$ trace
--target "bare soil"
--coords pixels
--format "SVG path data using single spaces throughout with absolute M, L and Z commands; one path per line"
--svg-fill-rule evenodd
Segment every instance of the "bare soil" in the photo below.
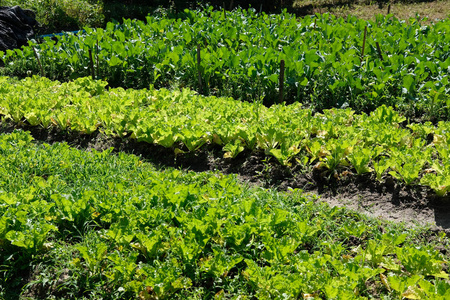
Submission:
M 296 0 L 292 8 L 293 12 L 300 16 L 305 15 L 310 15 L 318 13 L 330 13 L 339 17 L 346 18 L 349 14 L 364 19 L 375 19 L 378 14 L 386 15 L 389 13 L 399 19 L 406 20 L 420 16 L 420 20 L 426 18 L 429 22 L 437 20 L 441 20 L 449 17 L 450 11 L 450 1 L 446 0 L 374 0 L 376 1 L 368 0 Z
M 223 158 L 223 151 L 219 148 L 211 145 L 196 152 L 176 155 L 173 150 L 143 142 L 138 142 L 127 138 L 123 139 L 107 137 L 98 131 L 90 135 L 82 135 L 70 132 L 63 132 L 56 129 L 45 129 L 24 124 L 19 125 L 2 123 L 0 127 L 0 133 L 12 131 L 19 128 L 30 132 L 38 142 L 52 143 L 57 142 L 66 142 L 75 148 L 100 151 L 113 147 L 115 152 L 124 152 L 137 155 L 161 168 L 172 167 L 199 172 L 206 171 L 217 171 L 227 174 L 236 174 L 241 180 L 250 184 L 281 190 L 295 189 L 301 189 L 306 193 L 319 196 L 316 201 L 323 201 L 332 206 L 345 207 L 349 209 L 363 213 L 369 216 L 395 222 L 403 222 L 409 226 L 430 226 L 433 231 L 444 231 L 450 235 L 450 197 L 437 197 L 431 189 L 421 186 L 406 186 L 388 176 L 381 183 L 372 176 L 356 176 L 349 170 L 341 170 L 337 173 L 330 173 L 325 171 L 312 169 L 307 172 L 298 165 L 288 167 L 282 166 L 273 158 L 268 157 L 262 152 L 243 151 L 235 159 Z

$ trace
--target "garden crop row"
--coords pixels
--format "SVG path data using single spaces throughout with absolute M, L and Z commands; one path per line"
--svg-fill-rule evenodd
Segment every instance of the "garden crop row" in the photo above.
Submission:
M 448 147 L 450 140 L 450 123 L 442 121 L 435 126 L 428 122 L 423 124 L 405 124 L 406 119 L 390 107 L 381 106 L 369 115 L 356 113 L 350 109 L 331 109 L 314 115 L 311 109 L 304 108 L 298 103 L 290 105 L 274 105 L 268 108 L 260 103 L 249 103 L 227 98 L 205 97 L 188 90 L 176 91 L 145 89 L 137 90 L 120 88 L 105 90 L 106 82 L 82 78 L 63 84 L 45 78 L 35 77 L 17 81 L 3 76 L 0 80 L 0 115 L 17 123 L 26 122 L 33 126 L 56 127 L 63 131 L 70 130 L 84 134 L 90 134 L 98 130 L 109 136 L 133 139 L 174 149 L 175 153 L 192 152 L 210 144 L 223 149 L 225 158 L 234 158 L 246 149 L 250 151 L 264 151 L 266 155 L 274 157 L 284 166 L 299 165 L 306 170 L 319 169 L 328 174 L 337 174 L 346 169 L 359 175 L 372 172 L 381 182 L 388 174 L 407 185 L 420 184 L 431 188 L 442 197 L 450 190 L 450 155 Z
M 450 86 L 448 77 L 450 68 L 450 21 L 446 19 L 430 25 L 422 25 L 420 21 L 412 19 L 410 24 L 390 16 L 379 16 L 373 21 L 365 21 L 350 16 L 344 19 L 325 14 L 298 19 L 290 14 L 269 15 L 251 10 L 237 10 L 225 13 L 208 9 L 202 11 L 186 11 L 181 19 L 171 19 L 164 16 L 149 16 L 146 22 L 125 19 L 122 24 L 109 23 L 105 29 L 86 29 L 86 34 L 59 36 L 57 41 L 47 39 L 41 44 L 33 43 L 21 50 L 8 51 L 1 57 L 5 64 L 3 74 L 23 76 L 38 74 L 62 81 L 82 76 L 91 76 L 107 80 L 111 86 L 119 87 L 146 88 L 153 84 L 156 88 L 177 86 L 190 88 L 207 95 L 225 96 L 252 101 L 262 101 L 266 106 L 280 101 L 305 103 L 317 110 L 335 107 L 350 107 L 357 111 L 370 111 L 381 105 L 395 106 L 411 116 L 427 118 L 449 118 Z
M 0 288 L 0 294 L 23 288 L 23 294 L 43 298 L 50 297 L 120 299 L 196 299 L 228 297 L 286 299 L 365 299 L 384 296 L 413 299 L 448 299 L 450 291 L 443 268 L 446 263 L 441 254 L 430 246 L 413 243 L 402 230 L 386 227 L 382 234 L 377 226 L 355 214 L 310 201 L 296 190 L 288 194 L 240 186 L 234 177 L 211 173 L 183 173 L 177 170 L 158 171 L 135 156 L 119 153 L 116 157 L 109 152 L 86 152 L 70 148 L 67 144 L 36 145 L 28 133 L 19 131 L 0 135 Z M 32 275 L 26 287 L 13 281 L 27 272 Z

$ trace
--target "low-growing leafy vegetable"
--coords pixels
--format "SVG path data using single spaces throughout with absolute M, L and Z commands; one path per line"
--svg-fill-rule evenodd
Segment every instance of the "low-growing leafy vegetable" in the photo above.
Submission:
M 47 286 L 39 295 L 45 298 L 63 294 L 73 298 L 92 297 L 138 299 L 180 299 L 207 298 L 217 294 L 227 297 L 294 299 L 308 295 L 321 299 L 365 299 L 370 297 L 411 298 L 416 292 L 421 298 L 446 299 L 450 294 L 445 259 L 440 252 L 422 244 L 412 244 L 416 233 L 410 230 L 408 234 L 383 224 L 388 232 L 382 235 L 376 222 L 350 212 L 315 202 L 297 190 L 285 193 L 240 185 L 236 178 L 215 173 L 187 173 L 171 169 L 159 170 L 135 156 L 121 153 L 113 156 L 111 151 L 80 151 L 58 143 L 51 145 L 34 143 L 30 135 L 21 131 L 0 135 L 0 256 L 2 293 L 18 288 L 28 292 Z M 25 287 L 12 279 L 29 270 L 33 279 Z M 350 237 L 362 240 L 356 247 L 346 243 Z
M 288 168 L 296 162 L 306 168 L 313 166 L 317 169 L 323 169 L 327 174 L 353 170 L 358 174 L 374 173 L 380 182 L 388 175 L 407 185 L 421 184 L 429 187 L 442 197 L 450 190 L 447 178 L 450 172 L 448 144 L 450 140 L 450 126 L 448 122 L 440 122 L 436 127 L 428 123 L 411 125 L 405 129 L 401 124 L 406 119 L 391 107 L 381 106 L 370 114 L 357 114 L 349 108 L 325 110 L 323 114 L 313 114 L 311 108 L 304 108 L 298 103 L 289 105 L 281 104 L 267 108 L 258 103 L 249 103 L 231 99 L 199 96 L 189 90 L 175 91 L 148 89 L 137 90 L 120 88 L 105 90 L 106 82 L 82 78 L 65 84 L 38 77 L 18 81 L 3 77 L 0 104 L 1 115 L 14 122 L 26 122 L 31 126 L 56 127 L 63 131 L 73 131 L 89 135 L 97 130 L 109 136 L 132 139 L 172 148 L 176 154 L 197 150 L 212 145 L 222 147 L 225 158 L 234 158 L 244 151 L 262 151 Z

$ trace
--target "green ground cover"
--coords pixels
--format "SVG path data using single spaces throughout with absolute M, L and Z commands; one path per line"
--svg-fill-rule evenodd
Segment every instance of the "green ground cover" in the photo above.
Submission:
M 420 229 L 408 229 L 365 218 L 357 214 L 315 202 L 298 191 L 284 193 L 241 185 L 235 178 L 214 173 L 185 173 L 174 169 L 158 170 L 133 155 L 112 155 L 111 151 L 87 152 L 70 148 L 67 144 L 36 144 L 29 134 L 20 131 L 0 136 L 0 297 L 11 297 L 22 292 L 22 298 L 109 299 L 249 299 L 254 297 L 262 299 L 366 299 L 373 298 L 394 299 L 420 297 L 428 299 L 448 299 L 450 288 L 444 266 L 448 262 L 432 245 L 423 243 Z

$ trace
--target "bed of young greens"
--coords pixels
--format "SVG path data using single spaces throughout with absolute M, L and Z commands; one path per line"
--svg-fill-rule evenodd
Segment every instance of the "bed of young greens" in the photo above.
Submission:
M 293 163 L 325 171 L 329 175 L 348 169 L 358 175 L 373 173 L 380 182 L 387 173 L 406 185 L 418 184 L 430 187 L 440 196 L 444 196 L 450 189 L 450 159 L 448 147 L 450 140 L 450 123 L 442 121 L 435 126 L 428 122 L 423 124 L 404 124 L 406 119 L 390 107 L 381 106 L 370 114 L 357 114 L 351 109 L 328 109 L 321 114 L 313 114 L 311 109 L 305 109 L 298 103 L 290 105 L 275 105 L 268 108 L 259 103 L 248 103 L 228 98 L 202 97 L 188 90 L 176 91 L 145 89 L 137 90 L 120 88 L 105 90 L 106 82 L 82 78 L 66 84 L 38 77 L 29 78 L 18 81 L 2 77 L 0 92 L 0 115 L 17 123 L 26 122 L 33 126 L 56 127 L 64 131 L 70 130 L 84 134 L 89 134 L 99 130 L 107 135 L 133 139 L 171 148 L 177 153 L 192 152 L 206 145 L 216 145 L 223 148 L 224 157 L 234 158 L 246 149 L 252 151 L 263 151 L 266 155 L 274 157 L 283 165 L 288 166 Z
M 350 107 L 359 112 L 369 112 L 381 105 L 396 106 L 411 117 L 434 120 L 449 117 L 448 105 L 450 58 L 450 21 L 446 19 L 424 26 L 419 19 L 412 19 L 409 23 L 395 18 L 391 15 L 378 17 L 371 22 L 349 16 L 345 19 L 326 14 L 299 18 L 285 12 L 277 15 L 260 14 L 253 10 L 237 10 L 225 13 L 208 9 L 199 11 L 186 11 L 180 19 L 172 19 L 164 15 L 148 17 L 146 22 L 126 20 L 121 24 L 110 23 L 104 28 L 95 29 L 87 28 L 85 34 L 60 36 L 57 41 L 47 40 L 40 44 L 32 42 L 22 50 L 8 51 L 1 57 L 5 64 L 2 74 L 20 76 L 42 73 L 52 79 L 65 80 L 93 74 L 117 87 L 146 88 L 151 84 L 157 88 L 179 86 L 201 91 L 207 95 L 225 96 L 252 101 L 262 101 L 266 106 L 279 101 L 280 60 L 285 60 L 284 99 L 287 103 L 302 102 L 318 110 L 335 107 Z M 197 47 L 200 47 L 200 65 L 197 59 Z M 363 38 L 367 27 L 367 38 Z M 200 87 L 199 74 L 202 79 Z
M 84 298 L 123 299 L 225 299 L 230 297 L 243 299 L 260 298 L 287 299 L 367 299 L 372 298 L 445 299 L 450 296 L 450 286 L 447 282 L 446 259 L 431 246 L 419 241 L 420 230 L 405 230 L 400 226 L 387 225 L 344 210 L 317 203 L 295 190 L 285 193 L 243 186 L 233 177 L 212 173 L 184 173 L 174 169 L 159 170 L 135 156 L 123 154 L 111 155 L 111 151 L 89 152 L 74 149 L 65 144 L 36 144 L 28 133 L 17 131 L 0 136 L 0 295 L 7 297 L 19 292 L 23 297 L 79 299 Z

